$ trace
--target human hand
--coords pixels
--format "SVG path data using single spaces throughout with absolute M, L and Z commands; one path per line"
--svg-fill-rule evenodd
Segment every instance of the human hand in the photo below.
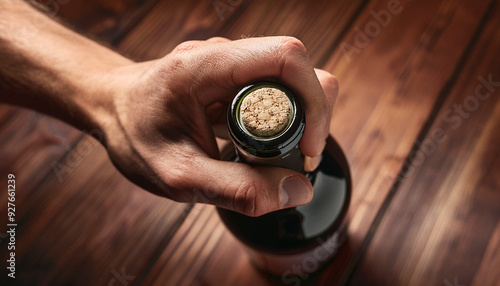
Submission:
M 312 170 L 317 166 L 328 135 L 331 113 L 338 90 L 336 79 L 326 71 L 313 69 L 305 48 L 298 39 L 287 37 L 262 37 L 232 41 L 222 38 L 213 38 L 206 41 L 188 41 L 177 46 L 171 53 L 160 59 L 117 68 L 108 75 L 113 101 L 112 119 L 105 127 L 105 145 L 114 164 L 132 182 L 158 195 L 182 202 L 193 202 L 202 191 L 208 194 L 206 202 L 251 216 L 256 216 L 287 207 L 307 204 L 312 198 L 313 193 L 311 184 L 305 176 L 291 170 L 276 167 L 252 166 L 246 164 L 220 161 L 212 124 L 226 124 L 227 106 L 240 88 L 255 81 L 269 79 L 278 80 L 296 91 L 301 97 L 305 109 L 307 125 L 299 146 L 306 157 L 306 169 Z

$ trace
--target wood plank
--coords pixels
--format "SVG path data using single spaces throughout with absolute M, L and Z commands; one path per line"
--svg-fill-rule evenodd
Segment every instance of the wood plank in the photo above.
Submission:
M 454 87 L 422 142 L 421 147 L 415 151 L 411 171 L 401 185 L 379 227 L 359 267 L 354 274 L 350 284 L 355 285 L 365 284 L 376 285 L 398 284 L 409 285 L 498 285 L 500 264 L 498 257 L 500 216 L 500 144 L 500 59 L 497 54 L 500 49 L 500 6 L 497 2 L 495 8 L 491 13 L 488 21 Z M 483 84 L 491 79 L 496 85 L 487 87 Z M 462 106 L 463 112 L 457 110 L 457 106 Z
M 37 186 L 50 174 L 57 177 L 52 165 L 60 160 L 65 162 L 72 169 L 79 160 L 73 160 L 73 156 L 64 156 L 73 146 L 76 141 L 82 136 L 81 133 L 72 127 L 57 120 L 51 117 L 16 107 L 6 106 L 6 110 L 9 110 L 12 114 L 7 121 L 0 127 L 0 136 L 2 140 L 0 143 L 0 156 L 2 159 L 2 164 L 0 164 L 0 176 L 5 179 L 8 174 L 14 174 L 17 178 L 17 188 L 23 190 L 17 194 L 17 200 L 22 202 L 33 203 L 30 198 L 37 194 L 38 189 Z M 28 213 L 29 209 L 23 208 L 19 208 L 16 213 L 17 217 L 19 218 Z M 7 194 L 3 192 L 0 196 L 0 204 L 7 204 Z M 7 210 L 4 208 L 0 208 L 0 215 L 6 215 Z M 98 144 L 95 142 L 87 139 L 87 142 Z M 6 181 L 2 181 L 2 186 L 6 185 Z
M 180 258 L 185 257 L 197 257 L 198 265 L 207 257 L 211 248 L 213 248 L 212 244 L 217 243 L 224 229 L 221 223 L 213 218 L 216 214 L 211 206 L 203 205 L 197 205 L 184 222 L 169 245 L 163 252 L 159 260 L 164 264 L 161 267 L 164 271 L 148 275 L 144 283 L 148 285 L 152 284 L 152 279 L 157 279 L 163 277 L 169 277 L 169 285 L 179 285 L 180 283 L 189 284 L 186 280 L 190 278 L 186 273 L 197 265 L 179 265 L 179 269 L 183 270 L 178 272 L 174 264 L 180 261 L 185 263 L 189 262 Z M 194 224 L 195 221 L 199 221 L 201 223 Z M 155 274 L 161 277 L 153 277 Z
M 351 23 L 352 19 L 363 9 L 366 1 L 317 1 L 312 4 L 306 1 L 296 1 L 275 1 L 271 3 L 268 1 L 253 1 L 248 7 L 238 18 L 233 25 L 226 25 L 221 32 L 222 35 L 231 39 L 235 39 L 260 36 L 293 36 L 301 40 L 307 48 L 309 54 L 314 66 L 322 66 L 329 57 L 331 52 L 339 43 L 340 38 L 344 34 Z
M 115 0 L 111 1 L 85 0 L 57 0 L 53 1 L 43 0 L 36 0 L 43 8 L 47 15 L 58 18 L 69 25 L 74 29 L 82 33 L 87 34 L 107 43 L 115 44 L 135 26 L 154 6 L 159 0 Z
M 197 204 L 193 209 L 177 233 L 156 263 L 144 282 L 145 285 L 273 285 L 275 281 L 258 272 L 250 263 L 242 244 L 233 237 L 218 218 L 218 214 L 213 206 Z M 214 273 L 214 277 L 199 276 L 200 272 Z M 232 271 L 236 268 L 244 271 Z M 227 259 L 229 255 L 235 259 Z
M 167 54 L 177 45 L 188 40 L 202 40 L 219 35 L 219 30 L 229 23 L 243 11 L 247 5 L 244 3 L 228 7 L 234 8 L 225 12 L 219 12 L 214 8 L 213 1 L 190 1 L 161 1 L 117 46 L 120 52 L 133 59 L 142 61 L 147 60 L 156 59 Z M 218 17 L 222 13 L 223 17 L 222 20 Z
M 343 249 L 339 256 L 323 273 L 318 283 L 329 285 L 338 283 L 351 259 L 355 256 L 377 213 L 395 180 L 418 135 L 435 104 L 441 100 L 440 92 L 446 86 L 473 36 L 488 8 L 489 3 L 473 4 L 463 1 L 421 1 L 417 2 L 403 2 L 401 13 L 392 15 L 390 23 L 385 27 L 358 53 L 346 58 L 340 46 L 334 51 L 325 67 L 337 76 L 341 84 L 341 92 L 334 112 L 331 133 L 337 138 L 347 154 L 350 161 L 354 184 L 352 203 L 350 211 L 349 246 Z M 226 252 L 226 248 L 235 249 L 227 233 L 223 233 L 221 240 L 228 242 L 223 245 L 217 244 L 212 251 L 214 256 L 225 256 L 208 260 L 205 267 L 196 275 L 203 284 L 217 284 L 246 283 L 242 280 L 229 280 L 220 277 L 230 273 L 237 273 L 243 278 L 252 273 L 250 281 L 265 281 L 250 268 L 248 263 L 243 263 L 243 251 Z M 374 20 L 371 11 L 377 12 L 386 9 L 388 1 L 372 1 L 359 16 L 353 26 L 364 28 L 366 24 Z M 358 30 L 352 28 L 342 41 L 353 45 Z M 196 257 L 186 257 L 173 264 L 190 265 L 197 261 Z M 160 260 L 151 273 L 160 273 L 164 269 Z M 169 283 L 168 277 L 154 279 L 156 284 Z M 226 267 L 209 266 L 216 261 Z M 315 41 L 324 41 L 322 35 Z M 185 271 L 180 266 L 177 271 Z M 226 261 L 238 261 L 231 264 Z
M 34 283 L 48 285 L 107 285 L 115 277 L 113 270 L 122 273 L 121 269 L 135 281 L 140 281 L 140 277 L 150 261 L 155 261 L 156 251 L 169 241 L 177 229 L 176 224 L 187 214 L 184 204 L 175 203 L 148 193 L 124 179 L 112 165 L 108 159 L 103 147 L 96 145 L 74 170 L 68 173 L 62 182 L 55 176 L 49 176 L 38 188 L 37 192 L 28 199 L 16 200 L 17 211 L 26 210 L 29 214 L 17 220 L 18 226 L 16 230 L 17 284 L 22 285 L 30 285 Z M 4 243 L 0 250 L 1 257 L 7 257 L 7 249 Z M 22 195 L 23 189 L 18 186 L 17 194 Z M 5 280 L 7 275 L 2 275 L 0 282 Z M 1 215 L 7 217 L 3 207 Z M 18 181 L 24 180 L 20 175 Z M 84 171 L 80 166 L 89 170 Z M 7 187 L 2 183 L 3 189 Z
M 234 6 L 234 11 L 227 11 L 221 21 L 212 1 L 203 2 L 198 5 L 194 5 L 188 1 L 180 3 L 162 2 L 123 41 L 118 47 L 132 58 L 149 59 L 157 58 L 159 54 L 167 54 L 179 43 L 189 40 L 201 40 L 216 36 L 222 36 L 231 39 L 238 39 L 244 37 L 282 35 L 294 36 L 300 39 L 307 47 L 313 62 L 317 64 L 324 63 L 326 57 L 333 47 L 337 45 L 339 36 L 343 34 L 351 19 L 363 5 L 363 0 L 351 1 L 319 1 L 313 5 L 299 0 L 289 1 L 281 0 L 272 2 L 260 0 L 262 1 L 241 1 L 241 4 Z M 186 33 L 182 34 L 170 29 L 171 25 L 181 26 Z M 165 21 L 165 12 L 176 10 L 175 16 Z
M 472 4 L 466 1 L 421 1 L 404 3 L 401 13 L 393 16 L 391 21 L 364 49 L 348 58 L 340 51 L 333 56 L 329 64 L 342 83 L 343 90 L 338 100 L 331 130 L 346 151 L 350 162 L 354 185 L 350 211 L 351 220 L 349 227 L 350 242 L 354 252 L 352 257 L 346 261 L 337 260 L 325 271 L 324 284 L 338 283 L 347 267 L 350 272 L 353 257 L 357 257 L 359 248 L 369 231 L 380 208 L 384 202 L 402 169 L 416 139 L 436 103 L 440 103 L 445 95 L 440 92 L 446 88 L 475 34 L 491 2 L 484 2 L 480 5 Z M 380 11 L 386 7 L 387 1 L 380 1 L 379 5 L 368 8 L 369 11 Z M 356 26 L 363 27 L 374 18 L 367 11 L 365 20 Z M 347 43 L 353 43 L 356 31 L 346 38 Z
M 499 260 L 500 256 L 499 250 L 500 248 L 500 224 L 498 224 L 495 231 L 491 236 L 490 242 L 484 253 L 484 256 L 478 269 L 476 273 L 473 281 L 471 285 L 494 285 L 500 281 L 499 273 L 497 270 L 500 264 Z

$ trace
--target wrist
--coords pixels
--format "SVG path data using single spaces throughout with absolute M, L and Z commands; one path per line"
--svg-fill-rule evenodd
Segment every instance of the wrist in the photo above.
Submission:
M 75 97 L 75 109 L 79 111 L 72 120 L 74 125 L 83 131 L 93 131 L 103 135 L 105 137 L 99 139 L 106 147 L 109 136 L 116 136 L 116 132 L 120 129 L 119 114 L 117 106 L 117 101 L 126 96 L 133 77 L 126 72 L 135 64 L 127 59 L 123 59 L 105 66 L 95 67 L 93 69 L 86 71 L 87 75 L 85 80 L 78 80 L 75 87 L 79 95 Z
M 143 79 L 148 77 L 150 68 L 157 61 L 152 61 L 136 63 L 127 59 L 126 61 L 106 68 L 101 69 L 91 77 L 90 85 L 94 88 L 86 88 L 85 96 L 80 99 L 80 109 L 86 114 L 82 116 L 85 120 L 83 129 L 87 130 L 99 130 L 104 136 L 101 142 L 105 147 L 117 147 L 130 137 L 135 137 L 137 130 L 146 127 L 141 125 L 141 119 L 144 115 L 139 111 L 145 109 L 143 105 L 151 98 L 152 91 L 148 87 L 159 88 L 154 84 Z

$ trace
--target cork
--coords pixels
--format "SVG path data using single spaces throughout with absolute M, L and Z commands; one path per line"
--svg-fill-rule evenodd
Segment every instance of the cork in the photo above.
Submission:
M 270 137 L 278 134 L 285 129 L 289 121 L 290 121 L 291 113 L 290 101 L 284 92 L 276 88 L 268 87 L 264 87 L 253 91 L 244 98 L 240 108 L 240 118 L 245 128 L 253 135 L 261 137 Z

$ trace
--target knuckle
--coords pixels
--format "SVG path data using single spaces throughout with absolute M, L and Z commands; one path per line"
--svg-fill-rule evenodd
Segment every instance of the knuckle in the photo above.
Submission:
M 167 86 L 164 82 L 168 83 L 169 88 L 180 86 L 182 86 L 179 80 L 175 81 L 171 80 L 173 78 L 179 78 L 187 73 L 188 69 L 188 55 L 184 53 L 173 52 L 161 59 L 159 61 L 153 73 L 151 73 L 152 78 L 156 80 L 156 83 L 163 83 L 161 84 L 155 84 L 154 88 L 161 90 L 166 90 Z
M 324 105 L 328 106 L 327 111 L 327 112 L 331 113 L 334 105 L 335 105 L 336 96 L 337 96 L 339 88 L 338 82 L 335 76 L 329 74 L 322 79 L 322 84 L 324 87 L 326 98 L 326 104 Z
M 285 73 L 290 72 L 297 72 L 303 69 L 304 67 L 309 65 L 309 59 L 306 48 L 302 42 L 296 38 L 286 36 L 288 37 L 281 37 L 278 47 L 275 52 L 276 52 L 277 65 L 280 69 L 280 77 L 284 76 Z
M 208 72 L 218 69 L 222 68 L 226 63 L 227 59 L 227 54 L 226 54 L 222 51 L 217 50 L 213 50 L 201 56 L 200 59 L 198 66 L 198 69 Z
M 280 42 L 281 44 L 282 54 L 286 53 L 290 53 L 300 55 L 306 55 L 307 51 L 305 45 L 298 39 L 294 37 L 287 36 L 283 37 L 282 37 Z
M 187 53 L 195 49 L 199 46 L 199 41 L 187 41 L 182 43 L 181 43 L 175 47 L 172 51 L 172 53 L 176 54 L 180 54 Z
M 333 75 L 329 73 L 327 73 L 324 77 L 322 81 L 327 85 L 331 87 L 332 88 L 338 88 L 338 82 L 337 78 Z
M 191 187 L 193 179 L 193 170 L 199 169 L 196 165 L 196 155 L 185 151 L 184 152 L 178 151 L 176 152 L 174 151 L 171 158 L 173 158 L 169 165 L 171 166 L 168 171 L 169 172 L 164 172 L 164 179 L 167 184 L 171 187 L 178 190 L 187 189 Z
M 217 42 L 225 42 L 230 41 L 230 40 L 224 37 L 219 37 L 215 36 L 217 37 L 212 37 L 208 39 L 208 41 Z
M 233 205 L 234 209 L 239 211 L 246 215 L 251 216 L 256 216 L 255 208 L 256 210 L 257 191 L 257 187 L 255 183 L 251 182 L 242 182 L 238 187 L 233 197 Z

